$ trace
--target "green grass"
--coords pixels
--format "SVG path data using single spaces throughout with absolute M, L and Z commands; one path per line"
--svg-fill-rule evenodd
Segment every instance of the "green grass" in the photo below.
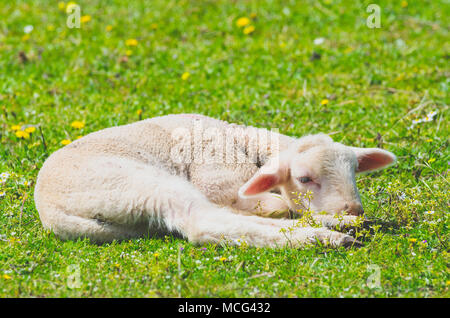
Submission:
M 0 1 L 0 171 L 11 174 L 0 186 L 0 297 L 179 297 L 340 297 L 449 297 L 449 145 L 448 77 L 449 73 L 448 1 L 412 1 L 407 5 L 399 1 L 379 1 L 381 12 L 381 29 L 371 29 L 366 26 L 367 7 L 372 1 L 184 1 L 86 1 L 78 1 L 84 14 L 92 17 L 77 30 L 66 27 L 67 14 L 58 9 L 57 1 Z M 368 218 L 389 222 L 391 227 L 373 228 L 361 249 L 331 249 L 316 247 L 301 249 L 263 249 L 209 245 L 195 246 L 181 239 L 143 239 L 97 246 L 85 240 L 64 242 L 42 228 L 33 200 L 33 190 L 37 172 L 49 154 L 61 147 L 64 139 L 70 140 L 100 129 L 165 114 L 195 112 L 229 121 L 268 128 L 277 127 L 283 133 L 295 136 L 320 132 L 330 133 L 336 141 L 359 147 L 381 146 L 397 155 L 400 162 L 386 170 L 358 177 L 357 181 Z M 27 139 L 19 139 L 11 128 L 15 125 L 38 127 Z M 236 24 L 237 18 L 248 16 L 256 30 L 247 36 Z M 438 112 L 430 121 L 411 126 L 414 120 L 423 118 L 432 111 Z M 74 120 L 85 122 L 84 128 L 76 129 L 70 126 Z M 23 28 L 30 24 L 35 28 L 26 37 Z M 126 39 L 137 39 L 137 46 L 126 46 Z M 380 282 L 374 289 L 370 284 L 377 276 Z M 324 44 L 314 45 L 313 40 L 322 37 Z M 181 78 L 184 72 L 191 74 L 186 81 Z

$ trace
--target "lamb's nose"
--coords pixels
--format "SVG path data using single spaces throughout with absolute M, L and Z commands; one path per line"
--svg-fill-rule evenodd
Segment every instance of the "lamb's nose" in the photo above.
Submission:
M 344 207 L 344 210 L 349 214 L 358 216 L 363 214 L 364 212 L 362 205 L 359 203 L 346 203 Z

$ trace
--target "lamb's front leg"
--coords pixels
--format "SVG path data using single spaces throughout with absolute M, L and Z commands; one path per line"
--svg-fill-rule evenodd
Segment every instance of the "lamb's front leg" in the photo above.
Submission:
M 296 227 L 292 221 L 288 220 L 278 220 L 263 218 L 256 216 L 247 216 L 234 214 L 226 209 L 210 209 L 208 211 L 194 210 L 190 215 L 191 219 L 188 226 L 183 231 L 190 241 L 197 243 L 217 243 L 222 241 L 234 244 L 244 241 L 251 246 L 268 247 L 281 247 L 288 245 L 291 247 L 296 247 L 319 243 L 333 247 L 359 245 L 359 243 L 351 236 L 324 228 L 304 227 Z
M 349 215 L 344 215 L 322 214 L 316 214 L 312 216 L 312 217 L 315 222 L 325 227 L 332 229 L 337 229 L 339 230 L 344 229 L 348 229 L 362 226 L 364 227 L 368 225 L 369 221 L 359 216 Z

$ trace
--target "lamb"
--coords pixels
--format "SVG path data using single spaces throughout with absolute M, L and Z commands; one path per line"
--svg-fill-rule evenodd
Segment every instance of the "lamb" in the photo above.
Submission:
M 381 149 L 349 147 L 332 141 L 327 135 L 321 134 L 295 138 L 264 129 L 242 126 L 195 114 L 180 114 L 152 118 L 127 125 L 109 128 L 90 134 L 56 151 L 46 160 L 38 174 L 35 190 L 35 203 L 44 228 L 52 230 L 61 239 L 87 238 L 96 243 L 173 233 L 199 244 L 225 241 L 236 245 L 243 240 L 251 246 L 281 247 L 287 244 L 294 247 L 320 242 L 335 247 L 356 244 L 353 237 L 331 229 L 337 222 L 333 215 L 345 212 L 343 223 L 351 223 L 363 210 L 355 180 L 355 173 L 370 171 L 386 167 L 397 159 L 392 153 Z M 317 212 L 326 211 L 328 215 L 318 214 L 314 216 L 323 227 L 292 227 L 294 222 L 286 217 L 307 208 Z M 302 195 L 313 193 L 307 201 Z M 275 213 L 282 218 L 271 218 Z M 283 229 L 292 228 L 287 234 Z

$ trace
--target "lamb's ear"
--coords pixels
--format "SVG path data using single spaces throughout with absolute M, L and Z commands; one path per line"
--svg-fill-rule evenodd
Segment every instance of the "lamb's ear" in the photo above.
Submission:
M 268 191 L 279 185 L 287 180 L 289 172 L 289 164 L 285 161 L 281 160 L 273 160 L 260 168 L 251 179 L 246 182 L 239 190 L 239 196 L 244 198 L 257 195 L 264 192 Z
M 356 154 L 358 162 L 358 167 L 356 172 L 365 172 L 372 171 L 384 168 L 396 162 L 396 156 L 388 151 L 377 148 L 364 148 L 350 147 Z

